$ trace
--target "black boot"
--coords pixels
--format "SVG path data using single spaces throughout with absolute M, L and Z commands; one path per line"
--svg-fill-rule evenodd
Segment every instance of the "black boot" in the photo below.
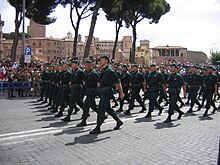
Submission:
M 206 109 L 206 110 L 203 115 L 204 117 L 208 116 L 208 110 L 210 109 Z
M 212 112 L 212 114 L 216 114 L 215 113 L 217 110 L 217 108 L 214 108 Z
M 146 108 L 144 106 L 141 111 L 138 112 L 141 113 L 142 113 L 146 111 Z
M 75 126 L 78 127 L 87 126 L 86 121 L 87 120 L 83 120 L 78 124 Z
M 167 119 L 163 122 L 165 123 L 169 123 L 173 120 L 171 120 L 171 115 L 168 115 Z
M 62 120 L 66 122 L 69 122 L 70 120 L 70 115 L 68 115 L 64 118 L 60 120 Z
M 114 131 L 115 130 L 121 129 L 120 128 L 123 124 L 123 122 L 119 119 L 118 118 L 116 125 L 116 127 L 114 127 Z
M 41 98 L 36 101 L 38 102 L 43 101 L 43 98 Z
M 179 113 L 179 117 L 178 115 L 177 119 L 181 119 L 181 118 L 184 113 L 181 111 Z
M 91 134 L 96 134 L 101 133 L 101 131 L 100 126 L 96 126 L 93 130 L 88 133 Z
M 78 111 L 81 111 L 77 108 L 75 108 L 75 112 L 74 110 L 73 114 L 77 114 Z
M 120 108 L 115 112 L 123 112 L 123 110 L 124 109 Z
M 186 112 L 189 113 L 193 113 L 192 108 L 191 108 Z
M 202 105 L 198 105 L 198 107 L 197 111 L 200 111 L 202 107 Z
M 55 117 L 59 117 L 63 116 L 63 115 L 62 111 L 59 111 L 55 116 Z
M 160 106 L 158 115 L 161 115 L 164 108 L 162 106 L 161 108 Z
M 151 118 L 151 113 L 149 111 L 148 114 L 144 117 L 147 118 Z
M 112 108 L 116 108 L 118 105 L 118 103 L 116 101 L 115 103 L 112 107 Z
M 127 110 L 123 113 L 126 115 L 130 115 L 130 113 L 131 115 L 130 110 Z

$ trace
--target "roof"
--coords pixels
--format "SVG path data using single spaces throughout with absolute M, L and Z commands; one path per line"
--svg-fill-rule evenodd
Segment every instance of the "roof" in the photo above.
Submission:
M 187 48 L 180 46 L 169 46 L 168 48 L 171 49 L 187 49 Z M 167 47 L 168 46 L 157 46 L 155 47 L 151 48 L 153 49 L 167 49 Z

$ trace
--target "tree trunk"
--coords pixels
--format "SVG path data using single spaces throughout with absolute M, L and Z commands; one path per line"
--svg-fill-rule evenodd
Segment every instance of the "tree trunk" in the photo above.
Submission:
M 13 39 L 13 42 L 11 52 L 11 56 L 12 62 L 15 62 L 16 60 L 16 54 L 18 42 L 19 30 L 21 24 L 22 16 L 20 16 L 20 21 L 19 18 L 19 14 L 21 14 L 17 8 L 16 9 L 15 24 L 15 35 Z M 20 55 L 23 55 L 23 51 L 22 54 Z
M 132 26 L 132 32 L 133 36 L 132 49 L 130 59 L 130 63 L 135 63 L 135 58 L 136 44 L 137 35 L 136 28 L 136 24 L 137 26 L 136 21 L 134 21 L 134 24 Z
M 89 55 L 91 45 L 94 32 L 95 27 L 98 14 L 98 12 L 100 8 L 101 4 L 103 0 L 97 0 L 96 5 L 95 5 L 93 13 L 90 27 L 89 34 L 86 45 L 84 53 L 84 57 L 83 57 L 84 59 L 88 57 Z
M 120 22 L 116 22 L 116 35 L 113 49 L 112 58 L 113 59 L 115 60 L 115 55 L 118 41 L 119 34 L 121 26 L 121 20 Z
M 79 19 L 78 19 L 75 30 L 74 42 L 73 49 L 73 57 L 77 57 L 77 50 L 78 40 L 77 42 L 78 38 L 79 28 L 81 18 Z

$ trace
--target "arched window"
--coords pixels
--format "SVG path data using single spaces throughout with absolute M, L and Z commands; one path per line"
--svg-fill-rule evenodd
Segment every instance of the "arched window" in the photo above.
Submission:
M 174 56 L 175 54 L 174 50 L 172 48 L 171 52 L 171 56 Z
M 176 56 L 179 56 L 179 51 L 180 50 L 176 49 Z

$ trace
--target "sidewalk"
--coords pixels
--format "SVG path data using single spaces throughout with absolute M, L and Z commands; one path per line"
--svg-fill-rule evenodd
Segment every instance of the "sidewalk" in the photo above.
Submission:
M 71 116 L 71 122 L 67 123 L 62 121 L 47 110 L 44 105 L 36 102 L 36 98 L 20 98 L 16 97 L 11 100 L 0 98 L 0 106 L 0 164 L 10 165 L 11 164 L 62 164 L 66 165 L 81 164 L 111 164 L 118 165 L 122 164 L 165 165 L 175 164 L 178 165 L 202 164 L 213 165 L 217 165 L 219 147 L 220 133 L 220 111 L 215 114 L 208 117 L 202 117 L 204 110 L 188 115 L 184 115 L 181 120 L 174 120 L 171 124 L 163 123 L 167 116 L 167 106 L 161 116 L 157 116 L 158 110 L 154 110 L 152 120 L 143 118 L 147 113 L 138 114 L 140 107 L 136 107 L 132 112 L 132 116 L 125 116 L 121 113 L 120 117 L 124 123 L 121 130 L 113 131 L 115 124 L 114 120 L 110 116 L 102 127 L 102 133 L 97 135 L 89 135 L 89 131 L 94 128 L 96 119 L 96 114 L 91 111 L 91 116 L 88 121 L 89 126 L 77 128 L 75 125 L 80 122 L 81 111 L 76 115 Z M 185 113 L 189 107 L 183 107 L 182 109 Z M 177 113 L 172 118 L 176 119 Z

